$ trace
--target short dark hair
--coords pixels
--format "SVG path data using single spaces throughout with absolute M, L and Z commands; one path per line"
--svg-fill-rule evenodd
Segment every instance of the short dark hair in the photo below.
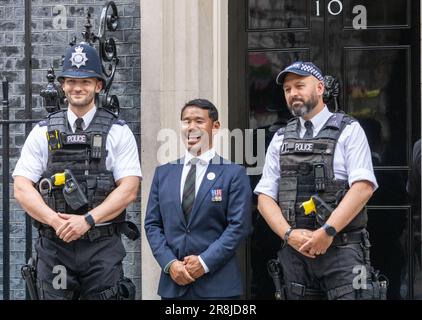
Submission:
M 208 110 L 208 113 L 209 117 L 213 122 L 218 120 L 218 111 L 214 104 L 208 100 L 206 99 L 195 99 L 190 101 L 185 104 L 181 111 L 181 119 L 182 121 L 183 113 L 187 107 L 197 107 L 206 110 Z

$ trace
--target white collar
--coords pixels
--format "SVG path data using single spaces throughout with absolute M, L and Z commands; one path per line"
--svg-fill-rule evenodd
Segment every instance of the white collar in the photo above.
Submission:
M 95 114 L 97 109 L 95 105 L 93 105 L 95 106 L 82 117 L 84 121 L 83 126 L 84 131 L 90 124 Z M 75 128 L 75 122 L 77 119 L 78 118 L 76 114 L 69 108 L 67 111 L 67 118 L 70 125 L 74 130 Z
M 323 109 L 317 114 L 312 118 L 309 120 L 312 122 L 314 130 L 314 132 L 319 132 L 319 131 L 322 127 L 328 120 L 331 116 L 332 114 L 329 110 L 327 106 L 325 105 Z M 306 127 L 304 125 L 305 121 L 302 117 L 299 117 L 300 123 L 302 127 Z
M 216 152 L 214 148 L 211 148 L 197 157 L 196 158 L 200 160 L 200 163 L 204 164 L 208 164 L 215 156 Z M 187 164 L 189 163 L 191 159 L 195 158 L 191 153 L 186 150 L 185 153 L 185 159 L 184 163 Z

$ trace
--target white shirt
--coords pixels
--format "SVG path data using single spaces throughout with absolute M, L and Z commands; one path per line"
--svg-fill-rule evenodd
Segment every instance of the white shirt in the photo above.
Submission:
M 107 149 L 106 166 L 107 170 L 112 171 L 115 181 L 128 176 L 135 176 L 142 177 L 141 169 L 135 137 L 130 129 L 127 125 L 123 126 L 116 124 L 111 127 L 106 140 L 106 151 Z M 42 173 L 46 171 L 48 159 L 48 144 L 46 136 L 47 126 L 40 127 L 37 123 L 28 136 L 22 149 L 20 158 L 17 163 L 12 176 L 22 176 L 29 179 L 35 183 L 41 178 Z M 83 116 L 84 121 L 82 127 L 84 129 L 88 127 L 92 120 L 96 111 L 96 106 Z M 66 115 L 73 132 L 77 129 L 75 122 L 77 117 L 69 108 Z
M 204 153 L 197 157 L 195 157 L 199 160 L 196 165 L 196 170 L 195 191 L 195 196 L 196 196 L 203 179 L 206 171 L 210 162 L 216 155 L 215 149 L 212 148 Z M 186 150 L 184 162 L 184 166 L 182 172 L 180 188 L 180 192 L 181 198 L 180 197 L 181 204 L 183 197 L 183 190 L 186 179 L 189 171 L 191 167 L 191 161 L 194 156 Z M 199 260 L 205 271 L 205 273 L 209 273 L 209 269 L 206 264 L 200 256 L 198 256 Z
M 210 162 L 216 155 L 215 149 L 210 149 L 196 158 L 199 160 L 196 165 L 196 169 L 195 192 L 195 196 L 196 196 L 207 169 Z M 182 172 L 180 188 L 180 198 L 181 204 L 183 197 L 183 191 L 186 179 L 189 171 L 191 167 L 191 160 L 195 157 L 186 150 L 184 161 L 184 166 Z
M 350 187 L 354 182 L 365 180 L 372 183 L 374 191 L 379 187 L 374 174 L 370 150 L 365 133 L 357 121 L 345 127 L 338 140 L 335 150 L 333 167 L 335 178 L 338 179 L 347 180 Z M 276 132 L 268 148 L 262 176 L 254 191 L 255 195 L 262 193 L 278 201 L 278 192 L 280 175 L 279 153 L 285 135 L 278 135 Z M 313 125 L 313 135 L 316 136 L 332 114 L 325 105 L 323 110 L 316 115 L 310 120 Z M 304 136 L 306 129 L 304 125 L 305 120 L 300 118 L 300 137 Z

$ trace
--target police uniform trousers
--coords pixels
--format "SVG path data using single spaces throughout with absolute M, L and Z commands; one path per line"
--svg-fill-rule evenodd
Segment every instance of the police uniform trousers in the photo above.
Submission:
M 308 258 L 288 245 L 284 246 L 278 253 L 278 259 L 283 269 L 285 289 L 285 295 L 288 300 L 351 300 L 362 299 L 354 289 L 353 285 L 356 281 L 358 274 L 353 272 L 356 266 L 365 267 L 365 263 L 363 247 L 358 243 L 339 246 L 330 246 L 325 254 L 317 256 L 314 258 Z
M 58 238 L 48 238 L 44 236 L 40 236 L 35 245 L 37 253 L 37 282 L 38 292 L 40 299 L 48 300 L 103 299 L 115 299 L 115 297 L 101 295 L 101 293 L 115 286 L 123 277 L 122 259 L 127 255 L 119 234 L 114 234 L 109 236 L 100 238 L 92 241 L 88 239 L 80 239 L 67 243 L 64 242 Z

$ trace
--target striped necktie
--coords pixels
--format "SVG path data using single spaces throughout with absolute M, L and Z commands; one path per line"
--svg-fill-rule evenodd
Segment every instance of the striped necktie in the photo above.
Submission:
M 196 171 L 196 165 L 199 159 L 195 158 L 194 158 L 189 162 L 191 162 L 191 166 L 185 181 L 183 192 L 182 203 L 182 208 L 185 218 L 186 223 L 188 223 L 190 214 L 192 210 L 194 204 L 195 198 L 195 193 Z

